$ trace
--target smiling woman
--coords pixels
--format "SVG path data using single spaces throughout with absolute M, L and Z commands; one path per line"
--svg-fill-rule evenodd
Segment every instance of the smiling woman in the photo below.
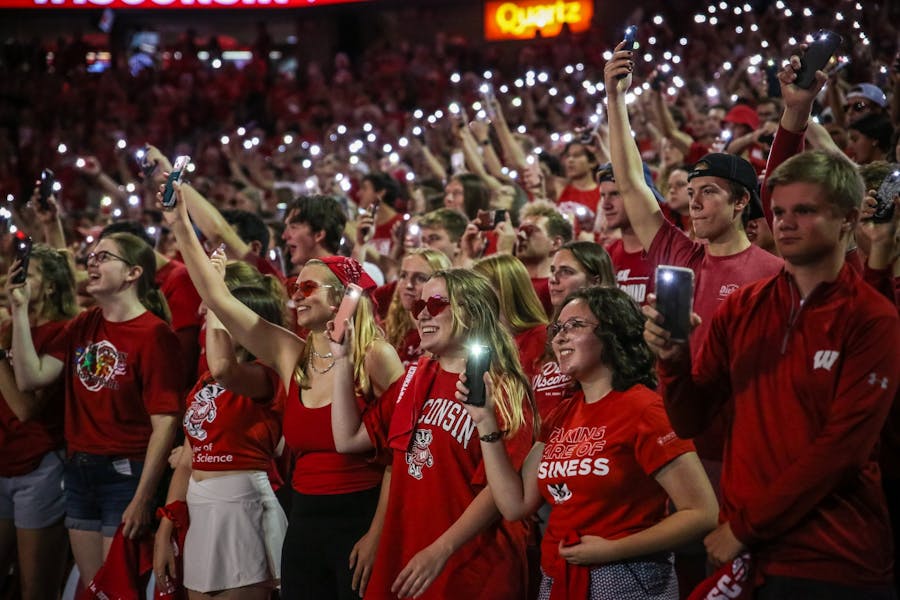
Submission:
M 538 598 L 645 598 L 673 600 L 679 597 L 671 550 L 702 535 L 715 525 L 717 510 L 715 497 L 691 443 L 675 437 L 659 396 L 651 388 L 655 385 L 654 360 L 643 339 L 643 319 L 635 302 L 624 292 L 614 287 L 589 287 L 568 295 L 547 332 L 562 373 L 573 378 L 581 390 L 558 406 L 544 422 L 539 438 L 519 472 L 502 448 L 482 442 L 487 479 L 502 515 L 509 520 L 520 519 L 536 511 L 545 500 L 552 507 L 541 549 L 543 580 Z M 482 436 L 498 427 L 489 401 L 485 408 L 467 407 Z M 667 515 L 667 501 L 673 501 L 676 511 Z M 464 399 L 468 390 L 462 385 L 456 397 Z

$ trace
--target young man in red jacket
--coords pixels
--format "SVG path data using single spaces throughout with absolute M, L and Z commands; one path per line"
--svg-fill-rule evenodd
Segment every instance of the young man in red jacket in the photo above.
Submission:
M 713 317 L 699 352 L 670 341 L 659 314 L 648 306 L 645 339 L 660 358 L 660 376 L 666 408 L 675 431 L 680 437 L 691 437 L 704 430 L 716 413 L 727 415 L 720 524 L 704 541 L 713 564 L 726 564 L 748 548 L 753 555 L 757 599 L 768 600 L 785 598 L 892 599 L 892 545 L 887 508 L 880 486 L 878 438 L 897 391 L 900 368 L 900 324 L 895 307 L 844 263 L 846 233 L 854 228 L 865 188 L 852 163 L 841 155 L 818 151 L 799 154 L 786 161 L 767 178 L 773 208 L 775 243 L 786 264 L 780 274 L 743 287 L 727 297 Z

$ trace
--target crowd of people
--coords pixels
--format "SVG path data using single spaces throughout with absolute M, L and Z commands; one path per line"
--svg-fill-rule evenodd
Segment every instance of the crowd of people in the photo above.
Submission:
M 329 69 L 311 62 L 295 73 L 277 68 L 264 42 L 245 67 L 211 67 L 189 35 L 136 74 L 119 64 L 100 74 L 86 72 L 81 41 L 57 45 L 51 59 L 35 47 L 7 45 L 0 67 L 9 76 L 0 103 L 0 184 L 9 202 L 0 212 L 6 301 L 0 338 L 0 584 L 11 597 L 56 598 L 72 561 L 85 594 L 101 598 L 139 571 L 154 575 L 158 594 L 173 598 L 482 598 L 784 598 L 895 599 L 900 496 L 900 115 L 900 60 L 890 5 L 812 3 L 803 9 L 779 1 L 765 8 L 714 3 L 682 24 L 664 12 L 636 11 L 638 46 L 596 43 L 596 31 L 524 44 L 513 59 L 441 34 L 432 46 L 383 42 L 354 57 L 338 54 Z M 688 331 L 680 332 L 657 298 L 670 267 L 691 280 Z M 818 27 L 827 25 L 845 38 L 831 61 L 799 86 Z M 169 176 L 179 155 L 193 158 L 180 179 Z

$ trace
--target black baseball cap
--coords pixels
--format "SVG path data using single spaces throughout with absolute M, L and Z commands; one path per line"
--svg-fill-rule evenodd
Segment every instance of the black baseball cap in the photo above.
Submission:
M 719 177 L 742 185 L 750 193 L 750 201 L 748 205 L 748 216 L 750 220 L 764 217 L 759 191 L 759 185 L 756 172 L 752 165 L 747 161 L 735 155 L 724 153 L 710 153 L 701 158 L 692 168 L 688 176 L 689 182 L 696 177 L 705 176 Z

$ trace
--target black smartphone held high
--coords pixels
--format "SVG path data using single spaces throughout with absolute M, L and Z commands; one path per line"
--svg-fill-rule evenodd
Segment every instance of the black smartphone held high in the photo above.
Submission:
M 810 89 L 814 84 L 816 71 L 824 69 L 843 41 L 839 34 L 825 30 L 819 30 L 814 36 L 814 40 L 810 43 L 801 59 L 801 66 L 794 84 L 803 89 Z
M 46 211 L 50 210 L 49 198 L 53 193 L 53 189 L 56 182 L 54 172 L 48 168 L 42 170 L 40 177 L 38 201 L 41 210 Z
M 895 209 L 894 198 L 900 194 L 900 170 L 894 170 L 885 177 L 878 190 L 876 196 L 877 203 L 875 212 L 871 220 L 876 223 L 887 223 L 893 220 Z
M 13 278 L 12 283 L 17 284 L 21 284 L 25 282 L 27 275 L 29 265 L 29 261 L 33 243 L 32 238 L 19 229 L 14 236 L 14 249 L 15 259 L 21 261 L 21 269 L 17 275 Z
M 678 342 L 687 342 L 690 332 L 690 316 L 692 308 L 692 304 L 694 281 L 694 272 L 690 269 L 681 267 L 665 265 L 659 265 L 656 270 L 656 280 L 655 284 L 656 298 L 656 309 L 664 318 L 662 326 L 671 333 L 671 340 Z
M 176 203 L 175 191 L 173 185 L 176 182 L 181 183 L 183 179 L 184 173 L 190 162 L 190 157 L 186 155 L 182 155 L 177 157 L 174 163 L 172 172 L 168 176 L 163 193 L 162 200 L 162 206 L 166 209 L 170 209 L 174 207 Z
M 484 406 L 486 401 L 484 379 L 484 375 L 490 368 L 492 353 L 490 347 L 479 343 L 468 344 L 466 368 L 465 372 L 466 376 L 466 380 L 465 384 L 469 391 L 466 403 L 475 406 Z
M 633 25 L 626 28 L 623 40 L 624 45 L 620 50 L 635 51 L 637 46 L 636 42 L 637 26 Z M 623 79 L 627 76 L 623 74 L 617 76 L 617 79 Z
M 508 211 L 505 209 L 498 209 L 493 211 L 493 228 L 502 223 L 505 222 Z

